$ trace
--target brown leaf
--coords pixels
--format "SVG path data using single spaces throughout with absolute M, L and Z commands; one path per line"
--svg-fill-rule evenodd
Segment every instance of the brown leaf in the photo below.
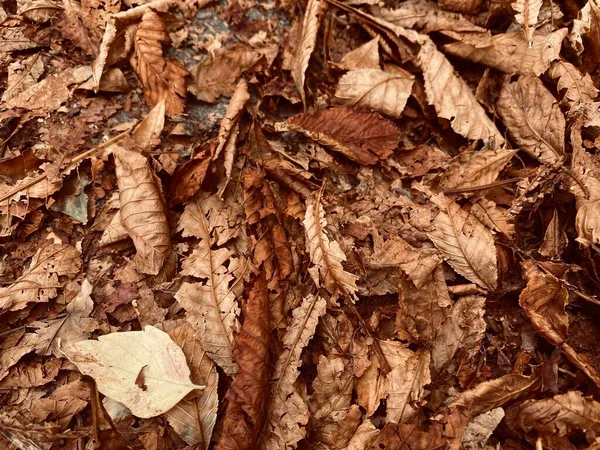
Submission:
M 577 19 L 574 20 L 572 29 L 569 39 L 578 56 L 584 54 L 583 63 L 583 70 L 590 73 L 597 66 L 600 55 L 600 45 L 597 40 L 598 33 L 600 32 L 600 9 L 595 1 L 588 1 L 582 9 L 578 12 Z
M 439 0 L 439 5 L 443 8 L 452 11 L 473 15 L 477 13 L 484 3 L 484 0 Z
M 329 147 L 333 150 L 340 152 L 350 159 L 362 164 L 376 164 L 380 159 L 384 159 L 392 154 L 397 147 L 400 137 L 398 128 L 395 124 L 376 113 L 348 108 L 339 107 L 302 114 L 294 116 L 287 121 L 286 125 L 289 129 L 301 132 L 318 142 Z
M 519 146 L 542 162 L 553 165 L 560 164 L 563 158 L 564 147 L 565 120 L 556 100 L 537 77 L 529 76 L 519 78 L 516 82 L 505 85 L 502 89 L 500 96 L 496 105 L 498 113 L 505 124 L 511 137 Z
M 73 44 L 82 49 L 89 55 L 97 57 L 99 52 L 99 43 L 92 39 L 84 25 L 77 10 L 69 5 L 58 17 L 58 19 L 53 21 L 53 24 L 59 29 L 61 33 L 66 39 L 70 40 Z
M 578 391 L 572 391 L 552 398 L 540 400 L 528 400 L 507 410 L 506 417 L 507 423 L 528 433 L 534 431 L 540 434 L 564 436 L 572 430 L 583 429 L 591 433 L 600 433 L 600 404 L 591 398 L 585 397 Z
M 578 102 L 584 103 L 593 101 L 597 97 L 598 92 L 589 74 L 583 74 L 574 66 L 570 63 L 565 61 L 554 61 L 551 66 L 548 73 L 551 78 L 557 82 L 557 88 L 559 93 L 564 91 L 564 99 L 571 105 Z
M 300 38 L 297 46 L 297 50 L 292 63 L 292 76 L 297 88 L 301 95 L 302 101 L 306 108 L 306 96 L 304 88 L 305 80 L 305 74 L 310 58 L 315 47 L 321 18 L 325 13 L 327 6 L 326 2 L 322 0 L 309 0 L 304 17 Z
M 270 377 L 269 354 L 270 331 L 269 326 L 269 298 L 264 274 L 262 270 L 255 280 L 249 292 L 248 301 L 243 309 L 244 317 L 244 322 L 240 332 L 236 339 L 236 348 L 234 352 L 234 358 L 238 366 L 238 371 L 227 393 L 228 404 L 223 421 L 223 431 L 217 444 L 217 449 L 256 449 L 256 440 L 263 426 L 267 388 Z
M 555 208 L 551 221 L 549 222 L 544 235 L 544 239 L 538 251 L 541 255 L 553 260 L 560 260 L 563 252 L 566 248 L 568 244 L 568 237 L 560 223 L 558 212 Z
M 493 235 L 473 216 L 443 194 L 431 198 L 438 205 L 440 211 L 433 221 L 434 230 L 428 233 L 428 236 L 453 268 L 460 274 L 471 281 L 488 290 L 496 289 L 498 276 L 496 251 Z
M 522 32 L 516 32 L 493 35 L 492 40 L 492 45 L 487 47 L 479 48 L 468 43 L 458 42 L 447 44 L 443 47 L 445 52 L 472 62 L 482 64 L 509 74 L 530 75 L 538 76 L 547 70 L 553 60 L 558 60 L 562 42 L 568 33 L 567 28 L 562 28 L 546 35 L 542 34 L 533 34 L 531 47 Z
M 490 230 L 500 232 L 511 238 L 515 230 L 515 226 L 513 222 L 516 219 L 505 209 L 498 207 L 493 201 L 482 198 L 472 206 L 469 212 Z
M 16 96 L 22 92 L 30 88 L 36 84 L 44 71 L 44 62 L 39 53 L 21 60 L 17 60 L 11 63 L 8 68 L 8 78 L 6 88 L 2 95 L 1 101 L 5 102 Z
M 196 209 L 192 214 L 200 240 L 191 255 L 184 262 L 182 274 L 188 275 L 207 280 L 201 283 L 183 283 L 175 297 L 180 304 L 187 310 L 187 320 L 199 331 L 202 344 L 210 357 L 228 374 L 234 374 L 237 370 L 237 364 L 233 361 L 234 333 L 238 327 L 239 308 L 237 304 L 235 293 L 230 288 L 230 284 L 234 281 L 234 277 L 223 264 L 230 258 L 231 253 L 226 247 L 220 247 L 215 250 L 211 249 L 210 224 L 207 219 L 209 200 L 194 202 Z
M 417 63 L 423 72 L 426 94 L 428 103 L 433 105 L 439 117 L 450 120 L 453 130 L 457 133 L 470 139 L 487 141 L 494 140 L 497 145 L 505 141 L 494 123 L 490 120 L 482 107 L 477 101 L 469 87 L 462 78 L 456 75 L 452 66 L 443 54 L 437 50 L 436 45 L 426 36 L 422 41 L 422 45 L 417 57 Z
M 189 74 L 178 61 L 164 59 L 161 42 L 171 42 L 163 21 L 152 9 L 146 9 L 139 27 L 136 33 L 134 46 L 135 52 L 130 61 L 144 88 L 144 93 L 148 103 L 152 106 L 156 105 L 161 99 L 166 99 L 166 112 L 168 116 L 176 116 L 182 114 L 185 106 L 186 88 L 185 77 Z
M 80 271 L 81 263 L 81 255 L 73 246 L 66 244 L 57 244 L 46 242 L 36 253 L 31 260 L 28 268 L 23 271 L 22 275 L 7 287 L 0 288 L 0 313 L 10 310 L 15 311 L 25 308 L 29 302 L 48 302 L 58 296 L 58 289 L 62 288 L 64 283 L 59 277 L 73 278 Z
M 217 417 L 218 399 L 217 389 L 218 385 L 218 374 L 215 366 L 202 347 L 195 331 L 190 324 L 184 323 L 166 332 L 174 342 L 181 347 L 185 355 L 191 374 L 190 378 L 193 383 L 206 386 L 205 389 L 195 395 L 186 397 L 164 414 L 166 418 L 174 429 L 187 444 L 199 446 L 199 450 L 204 450 L 208 449 Z
M 120 216 L 123 224 L 133 241 L 137 251 L 136 260 L 137 267 L 141 272 L 154 275 L 158 274 L 170 255 L 171 249 L 170 233 L 160 193 L 155 183 L 157 182 L 146 158 L 140 154 L 136 152 L 117 147 L 114 153 L 116 165 L 117 180 L 119 188 L 120 208 Z
M 497 149 L 486 149 L 476 152 L 463 153 L 453 159 L 444 173 L 440 183 L 440 188 L 447 189 L 468 188 L 488 185 L 494 182 L 507 163 L 512 159 L 517 150 Z
M 471 354 L 475 353 L 478 349 L 485 334 L 486 324 L 483 318 L 484 314 L 485 297 L 473 296 L 467 296 L 461 298 L 453 307 L 450 315 L 446 320 L 434 343 L 431 353 L 433 365 L 437 372 L 451 360 L 459 349 Z
M 54 358 L 44 363 L 34 362 L 29 362 L 25 364 L 20 364 L 10 369 L 8 375 L 0 383 L 0 390 L 8 390 L 18 388 L 28 388 L 41 386 L 53 381 L 57 375 L 63 364 L 63 359 Z
M 209 166 L 212 159 L 210 154 L 208 154 L 208 150 L 203 150 L 195 154 L 194 158 L 182 165 L 178 166 L 172 180 L 169 185 L 169 206 L 173 207 L 189 200 L 198 192 L 206 175 Z
M 392 70 L 388 69 L 384 71 L 377 69 L 361 69 L 350 71 L 339 80 L 334 99 L 336 103 L 343 105 L 368 108 L 396 118 L 401 116 L 412 89 L 414 78 L 411 74 L 395 66 Z
M 297 442 L 305 437 L 306 433 L 305 426 L 308 422 L 308 407 L 296 382 L 299 375 L 300 359 L 302 351 L 313 336 L 320 317 L 326 313 L 326 300 L 316 296 L 309 296 L 303 300 L 302 304 L 293 311 L 293 319 L 282 340 L 284 349 L 275 366 L 275 371 L 272 382 L 271 399 L 267 416 L 267 423 L 261 438 L 259 448 L 264 450 L 287 449 L 296 448 Z
M 340 67 L 347 70 L 368 69 L 380 69 L 379 44 L 379 38 L 376 37 L 359 47 L 347 53 L 342 59 L 339 64 Z
M 143 149 L 148 149 L 157 146 L 160 142 L 159 138 L 163 130 L 165 121 L 166 103 L 165 99 L 163 97 L 151 110 L 142 121 L 141 123 L 136 126 L 132 133 L 133 140 L 137 146 Z
M 325 231 L 327 222 L 319 194 L 311 196 L 306 203 L 306 213 L 303 223 L 306 234 L 306 243 L 310 258 L 315 267 L 308 269 L 316 285 L 325 287 L 332 294 L 340 294 L 354 298 L 356 290 L 356 276 L 345 271 L 341 263 L 347 260 L 337 241 L 329 239 Z

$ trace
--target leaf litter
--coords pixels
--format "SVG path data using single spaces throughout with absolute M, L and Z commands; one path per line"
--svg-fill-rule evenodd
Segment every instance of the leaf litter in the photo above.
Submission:
M 0 137 L 0 445 L 20 449 L 381 449 L 600 449 L 599 263 L 600 227 L 600 107 L 598 101 L 600 8 L 596 2 L 412 0 L 403 1 L 311 0 L 273 2 L 165 0 L 146 2 L 37 0 L 2 4 Z

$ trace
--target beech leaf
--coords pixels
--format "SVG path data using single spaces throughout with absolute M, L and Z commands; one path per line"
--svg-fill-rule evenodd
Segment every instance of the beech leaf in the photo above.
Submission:
M 141 272 L 153 275 L 158 274 L 170 255 L 171 249 L 170 233 L 161 197 L 156 184 L 156 180 L 146 158 L 140 154 L 136 152 L 117 147 L 114 152 L 120 201 L 120 215 L 122 223 L 133 241 L 137 251 L 136 260 L 137 266 Z
M 367 111 L 341 107 L 337 107 L 294 116 L 286 122 L 285 127 L 292 130 L 300 131 L 316 141 L 330 148 L 343 154 L 350 159 L 362 164 L 374 164 L 381 159 L 385 159 L 392 154 L 398 145 L 400 136 L 397 126 L 389 120 L 376 113 Z
M 82 373 L 91 376 L 96 382 L 99 391 L 108 397 L 121 402 L 131 410 L 134 415 L 143 418 L 155 417 L 166 412 L 192 390 L 205 388 L 191 382 L 189 369 L 182 351 L 165 332 L 151 326 L 146 326 L 143 331 L 121 332 L 101 336 L 98 340 L 82 341 L 62 350 Z M 138 384 L 141 377 L 144 381 L 142 387 Z

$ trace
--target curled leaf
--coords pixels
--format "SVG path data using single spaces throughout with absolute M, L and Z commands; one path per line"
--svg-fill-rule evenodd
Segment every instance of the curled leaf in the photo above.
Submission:
M 543 3 L 543 0 L 517 0 L 511 4 L 512 8 L 516 12 L 515 17 L 516 22 L 522 26 L 527 41 L 531 47 L 532 42 L 532 37 L 538 21 L 539 13 Z
M 145 97 L 152 106 L 157 104 L 162 99 L 166 99 L 166 111 L 168 116 L 176 116 L 182 114 L 185 106 L 186 88 L 185 77 L 189 74 L 179 62 L 164 59 L 161 42 L 171 42 L 163 21 L 153 10 L 147 9 L 144 13 L 142 20 L 135 36 L 134 46 L 135 52 L 131 59 L 131 64 L 143 85 Z
M 160 194 L 156 185 L 156 180 L 146 158 L 139 153 L 118 147 L 114 153 L 115 159 L 120 202 L 120 215 L 122 223 L 132 239 L 137 251 L 136 260 L 137 266 L 141 272 L 153 275 L 158 274 L 170 255 L 171 249 L 170 232 Z

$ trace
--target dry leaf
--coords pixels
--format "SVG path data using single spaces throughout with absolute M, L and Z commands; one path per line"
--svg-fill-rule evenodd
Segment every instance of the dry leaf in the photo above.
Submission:
M 99 43 L 92 39 L 89 34 L 80 17 L 80 13 L 67 2 L 65 2 L 65 5 L 69 5 L 58 17 L 58 19 L 53 21 L 53 23 L 60 31 L 65 38 L 70 40 L 73 44 L 82 49 L 89 55 L 96 57 L 98 56 L 99 48 Z
M 600 32 L 600 9 L 594 0 L 589 0 L 578 13 L 577 18 L 573 21 L 573 25 L 569 39 L 578 56 L 584 54 L 583 63 L 583 69 L 590 72 L 597 66 L 600 55 L 600 45 L 597 40 L 598 33 Z
M 284 125 L 289 129 L 301 132 L 318 142 L 330 148 L 343 154 L 350 159 L 362 164 L 373 164 L 391 155 L 397 147 L 400 137 L 398 128 L 394 123 L 376 113 L 348 108 L 338 107 L 293 116 Z
M 571 391 L 567 393 L 542 400 L 528 400 L 507 410 L 506 420 L 511 426 L 519 428 L 527 433 L 533 431 L 542 434 L 564 436 L 572 430 L 577 429 L 584 429 L 591 433 L 597 434 L 600 430 L 600 404 L 590 397 L 584 397 L 580 391 Z
M 462 153 L 451 162 L 445 171 L 440 182 L 440 188 L 445 189 L 469 188 L 488 185 L 494 182 L 507 163 L 512 159 L 516 151 L 499 148 L 500 149 L 486 149 L 476 152 Z
M 319 193 L 307 199 L 305 218 L 303 222 L 306 234 L 306 243 L 310 258 L 315 267 L 308 270 L 317 286 L 322 286 L 332 294 L 339 294 L 353 298 L 357 289 L 356 284 L 357 277 L 345 271 L 342 264 L 347 259 L 337 241 L 329 239 L 325 231 L 327 222 Z
M 187 444 L 199 446 L 199 450 L 204 450 L 208 449 L 215 424 L 217 419 L 218 397 L 217 389 L 218 385 L 218 374 L 215 366 L 202 347 L 194 329 L 186 322 L 166 332 L 176 344 L 182 349 L 191 372 L 190 378 L 193 383 L 207 386 L 201 392 L 183 399 L 164 414 L 166 418 L 174 429 Z
M 548 73 L 551 78 L 557 82 L 557 89 L 559 93 L 564 91 L 564 99 L 571 105 L 578 102 L 591 102 L 597 97 L 598 92 L 589 74 L 583 74 L 574 66 L 570 63 L 565 61 L 557 61 L 552 63 Z
M 530 75 L 538 76 L 547 70 L 553 60 L 558 60 L 562 42 L 569 31 L 565 27 L 546 35 L 542 34 L 533 34 L 531 46 L 524 36 L 522 32 L 516 32 L 493 35 L 492 40 L 492 46 L 479 48 L 468 43 L 458 42 L 447 44 L 443 47 L 445 52 L 472 62 L 482 64 L 509 74 Z
M 303 300 L 302 304 L 293 311 L 293 319 L 282 340 L 284 350 L 275 365 L 275 370 L 272 382 L 271 399 L 267 416 L 267 423 L 263 433 L 259 448 L 267 450 L 284 449 L 295 449 L 298 442 L 306 436 L 305 426 L 308 422 L 308 407 L 297 386 L 296 381 L 299 375 L 300 359 L 302 351 L 313 336 L 320 317 L 325 314 L 326 306 L 326 300 L 316 296 L 309 296 Z
M 367 450 L 373 440 L 380 432 L 373 424 L 370 420 L 365 420 L 357 429 L 355 433 L 351 438 L 345 450 Z
M 229 375 L 234 374 L 237 370 L 237 365 L 233 362 L 234 332 L 238 327 L 237 317 L 239 313 L 235 293 L 229 288 L 234 277 L 223 264 L 230 258 L 231 254 L 227 248 L 222 247 L 215 250 L 211 249 L 211 242 L 209 224 L 206 218 L 208 212 L 206 203 L 196 202 L 197 210 L 193 216 L 200 241 L 190 256 L 184 263 L 183 274 L 207 280 L 202 283 L 183 283 L 175 297 L 180 304 L 187 310 L 187 319 L 200 333 L 200 339 L 204 348 L 210 357 Z
M 564 147 L 565 119 L 556 100 L 536 76 L 520 77 L 517 81 L 503 86 L 500 96 L 496 105 L 497 111 L 506 126 L 511 137 L 521 148 L 544 163 L 552 165 L 559 165 L 563 159 Z
M 469 212 L 490 230 L 500 232 L 511 238 L 515 230 L 514 222 L 515 218 L 505 209 L 499 207 L 492 201 L 481 197 L 471 208 Z
M 7 85 L 2 95 L 1 101 L 5 102 L 30 88 L 36 84 L 44 71 L 44 64 L 40 54 L 38 53 L 22 60 L 18 60 L 10 64 L 8 68 L 8 74 Z
M 261 271 L 250 290 L 247 302 L 244 308 L 244 322 L 240 332 L 236 339 L 236 348 L 234 354 L 234 358 L 239 368 L 227 394 L 228 403 L 223 422 L 223 432 L 220 437 L 216 448 L 220 450 L 227 449 L 239 450 L 256 448 L 256 442 L 263 426 L 268 384 L 270 377 L 269 354 L 270 331 L 269 326 L 269 299 L 264 271 Z
M 426 95 L 428 103 L 433 105 L 439 117 L 450 120 L 453 131 L 467 138 L 476 140 L 480 139 L 486 142 L 492 140 L 497 144 L 501 144 L 504 140 L 501 134 L 494 124 L 487 116 L 482 106 L 478 103 L 470 89 L 463 79 L 455 75 L 454 68 L 442 53 L 438 51 L 434 43 L 427 37 L 423 42 L 417 57 L 417 63 L 423 71 Z
M 504 410 L 501 408 L 496 408 L 486 413 L 479 415 L 471 420 L 465 428 L 461 444 L 465 450 L 478 450 L 485 447 L 487 442 L 497 427 L 505 416 Z
M 511 4 L 512 8 L 516 12 L 515 17 L 516 22 L 522 26 L 526 39 L 531 49 L 533 41 L 533 35 L 537 25 L 539 13 L 543 3 L 543 0 L 517 0 Z
M 292 76 L 297 88 L 301 95 L 302 101 L 306 108 L 306 96 L 304 87 L 305 83 L 305 74 L 310 58 L 315 47 L 321 18 L 324 14 L 326 10 L 326 2 L 322 0 L 309 0 L 304 17 L 300 38 L 297 46 L 297 50 L 292 63 Z
M 98 386 L 98 390 L 108 397 L 121 402 L 131 410 L 134 415 L 143 418 L 155 417 L 166 412 L 192 390 L 205 388 L 191 383 L 189 369 L 182 351 L 165 332 L 151 326 L 146 326 L 143 331 L 122 332 L 100 336 L 99 340 L 82 341 L 71 346 L 65 353 L 81 372 L 94 378 Z M 143 386 L 138 385 L 141 376 L 144 380 Z
M 164 127 L 166 107 L 166 101 L 163 97 L 151 110 L 141 123 L 136 126 L 132 133 L 132 138 L 137 146 L 143 149 L 148 149 L 156 146 L 160 143 L 159 139 Z
M 171 250 L 170 233 L 161 197 L 156 184 L 156 179 L 146 158 L 137 152 L 126 150 L 118 146 L 114 152 L 118 185 L 119 186 L 120 212 L 121 221 L 132 239 L 137 250 L 136 261 L 137 267 L 141 272 L 153 275 L 158 274 L 170 255 Z
M 178 61 L 164 59 L 161 42 L 171 42 L 163 21 L 153 10 L 147 9 L 144 13 L 142 20 L 135 36 L 134 53 L 131 59 L 131 64 L 143 85 L 145 97 L 151 106 L 156 105 L 162 99 L 166 99 L 166 112 L 168 116 L 176 116 L 182 114 L 185 106 L 186 88 L 185 77 L 189 74 Z
M 23 271 L 22 275 L 8 286 L 0 288 L 0 312 L 21 310 L 26 307 L 28 303 L 48 302 L 58 296 L 58 289 L 62 288 L 64 282 L 60 281 L 59 277 L 66 277 L 71 278 L 80 272 L 81 264 L 81 255 L 73 246 L 66 244 L 56 244 L 48 242 L 40 249 L 36 253 L 31 260 L 28 268 Z
M 41 23 L 48 21 L 58 13 L 63 10 L 62 6 L 50 0 L 36 0 L 32 1 L 19 2 L 18 14 L 22 15 L 26 18 L 34 22 Z
M 430 361 L 430 354 L 428 350 L 422 349 L 417 352 L 413 352 L 400 343 L 391 341 L 380 341 L 381 348 L 392 369 L 390 373 L 386 375 L 387 390 L 387 423 L 401 423 L 410 419 L 415 415 L 419 402 L 425 395 L 424 386 L 431 382 L 429 369 Z
M 448 263 L 460 274 L 469 280 L 488 290 L 496 290 L 498 274 L 496 250 L 493 236 L 490 231 L 485 228 L 482 223 L 469 213 L 461 209 L 459 205 L 442 194 L 431 198 L 438 205 L 440 211 L 433 221 L 434 230 L 426 234 L 442 253 Z
M 568 237 L 560 223 L 558 212 L 555 208 L 552 218 L 547 227 L 544 235 L 544 239 L 538 251 L 541 255 L 553 260 L 560 260 L 563 252 L 566 248 L 568 244 Z
M 380 69 L 379 44 L 379 38 L 376 37 L 359 47 L 347 53 L 342 59 L 338 65 L 342 68 L 347 70 L 368 69 Z
M 439 6 L 447 10 L 451 11 L 455 11 L 461 13 L 473 15 L 477 13 L 484 3 L 484 0 L 439 0 Z
M 361 69 L 348 72 L 339 80 L 334 99 L 336 103 L 343 105 L 368 108 L 396 118 L 401 117 L 402 112 L 411 93 L 414 77 L 400 68 L 395 67 L 393 71 L 383 71 L 379 69 Z
M 476 296 L 467 296 L 461 298 L 453 307 L 450 315 L 446 320 L 434 343 L 431 353 L 433 365 L 437 372 L 451 360 L 459 349 L 463 349 L 466 353 L 472 353 L 476 352 L 485 334 L 486 324 L 483 318 L 484 312 L 485 298 Z

